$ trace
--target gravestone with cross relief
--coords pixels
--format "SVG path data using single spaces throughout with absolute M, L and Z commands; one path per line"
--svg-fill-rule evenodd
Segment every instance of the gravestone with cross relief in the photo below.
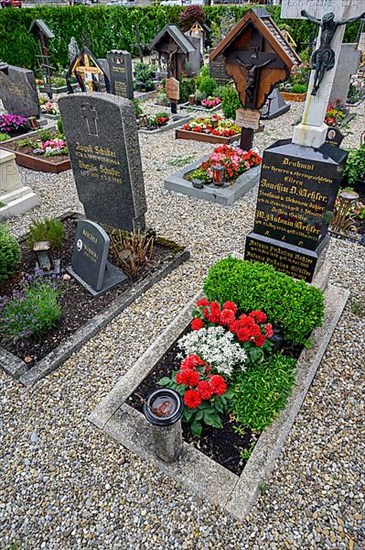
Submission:
M 129 231 L 145 228 L 144 216 L 147 209 L 135 113 L 133 105 L 129 100 L 108 94 L 90 93 L 78 93 L 70 95 L 64 95 L 59 99 L 59 103 L 63 124 L 79 198 L 83 204 L 87 218 L 91 220 Z

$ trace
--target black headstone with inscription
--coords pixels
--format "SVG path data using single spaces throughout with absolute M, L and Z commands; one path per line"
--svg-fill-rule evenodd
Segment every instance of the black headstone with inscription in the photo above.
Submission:
M 133 76 L 131 55 L 128 51 L 118 50 L 112 50 L 107 53 L 107 59 L 108 59 L 112 93 L 118 96 L 127 98 L 128 99 L 133 99 Z
M 293 144 L 290 140 L 280 140 L 264 151 L 253 232 L 248 235 L 246 240 L 245 259 L 269 263 L 277 269 L 297 278 L 311 281 L 321 263 L 317 260 L 325 258 L 323 253 L 330 239 L 327 234 L 329 222 L 341 180 L 347 153 L 339 148 L 324 144 L 319 150 Z
M 0 99 L 2 100 L 5 110 L 10 114 L 15 114 L 20 115 L 26 118 L 40 116 L 40 108 L 34 73 L 30 70 L 14 66 L 3 64 L 0 70 Z
M 110 94 L 90 93 L 75 93 L 77 94 L 60 96 L 59 104 L 73 171 L 80 200 L 83 204 L 87 218 L 94 221 L 129 231 L 145 228 L 144 215 L 147 209 L 135 112 L 132 102 Z
M 107 261 L 109 249 L 110 240 L 106 232 L 97 224 L 88 220 L 82 220 L 78 222 L 71 264 L 67 271 L 95 297 L 96 297 L 109 290 L 117 285 L 127 281 L 127 276 L 121 271 Z

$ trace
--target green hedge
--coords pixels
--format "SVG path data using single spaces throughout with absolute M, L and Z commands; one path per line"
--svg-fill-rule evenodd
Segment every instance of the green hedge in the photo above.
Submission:
M 305 344 L 313 329 L 322 324 L 324 315 L 324 302 L 323 295 L 319 289 L 302 281 L 296 280 L 283 273 L 278 272 L 270 265 L 262 263 L 245 261 L 230 257 L 219 261 L 211 267 L 204 284 L 204 293 L 210 301 L 214 300 L 222 304 L 227 301 L 232 301 L 237 304 L 239 310 L 246 313 L 255 310 L 265 310 L 269 321 L 282 327 L 286 341 L 296 344 Z
M 50 52 L 52 65 L 66 67 L 68 63 L 68 46 L 71 36 L 75 37 L 79 44 L 86 44 L 97 57 L 104 57 L 109 49 L 126 49 L 136 55 L 135 36 L 132 25 L 139 24 L 142 42 L 148 44 L 167 22 L 178 24 L 181 7 L 169 6 L 154 6 L 130 8 L 107 6 L 75 6 L 53 7 L 46 6 L 30 9 L 0 9 L 0 59 L 7 63 L 32 69 L 37 69 L 35 56 L 39 53 L 36 40 L 26 33 L 33 19 L 43 19 L 55 34 L 55 38 L 50 43 Z M 280 20 L 280 8 L 275 6 L 267 6 L 275 21 L 281 25 L 285 24 L 290 26 L 292 35 L 297 43 L 309 41 L 314 27 L 305 20 Z M 219 24 L 223 13 L 228 10 L 233 13 L 237 21 L 250 6 L 205 6 L 208 26 L 214 21 Z M 347 26 L 345 40 L 350 42 L 355 40 L 359 24 L 355 23 Z

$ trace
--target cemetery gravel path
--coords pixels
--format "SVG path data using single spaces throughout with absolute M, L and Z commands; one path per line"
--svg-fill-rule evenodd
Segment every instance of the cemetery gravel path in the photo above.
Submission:
M 163 177 L 210 150 L 209 145 L 186 141 L 174 141 L 172 131 L 156 136 L 140 136 L 149 211 L 146 220 L 161 234 L 189 246 L 192 258 L 147 292 L 55 372 L 27 391 L 4 373 L 0 373 L 0 548 L 49 549 L 97 548 L 136 549 L 333 549 L 359 550 L 365 547 L 363 509 L 364 497 L 361 477 L 365 452 L 363 425 L 364 412 L 363 385 L 365 318 L 352 313 L 352 305 L 359 300 L 365 301 L 364 279 L 365 247 L 332 239 L 328 257 L 334 267 L 332 282 L 351 290 L 351 298 L 339 323 L 316 376 L 266 487 L 244 524 L 234 521 L 217 507 L 192 494 L 100 432 L 87 421 L 87 416 L 200 287 L 210 265 L 218 258 L 233 250 L 242 252 L 244 236 L 252 228 L 255 202 L 255 190 L 229 208 L 166 192 L 163 188 Z M 22 176 L 41 197 L 42 205 L 37 210 L 39 216 L 60 214 L 68 210 L 80 210 L 71 172 L 58 175 L 43 174 L 22 170 Z M 303 106 L 293 104 L 292 110 L 281 118 L 265 123 L 267 129 L 254 139 L 260 148 L 281 137 L 291 137 L 293 123 Z M 364 123 L 364 106 L 351 126 L 353 134 L 346 139 L 345 146 L 357 145 Z M 34 213 L 12 222 L 13 231 L 22 234 Z

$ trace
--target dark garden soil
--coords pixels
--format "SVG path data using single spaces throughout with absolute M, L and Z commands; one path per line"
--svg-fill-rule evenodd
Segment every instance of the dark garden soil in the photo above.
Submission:
M 203 433 L 200 439 L 194 437 L 186 423 L 182 423 L 183 431 L 183 438 L 187 443 L 191 443 L 204 454 L 232 472 L 237 475 L 241 474 L 247 461 L 241 457 L 240 453 L 253 447 L 258 438 L 258 434 L 254 434 L 248 429 L 241 434 L 237 433 L 234 429 L 234 423 L 229 414 L 220 415 L 223 426 L 223 430 L 204 426 Z M 144 380 L 133 394 L 128 398 L 127 403 L 137 410 L 142 411 L 144 401 L 150 393 L 159 388 L 157 383 L 163 376 L 169 376 L 173 370 L 178 370 L 181 360 L 177 356 L 179 350 L 176 341 L 157 364 L 151 373 Z
M 118 297 L 127 291 L 136 283 L 142 281 L 165 262 L 172 259 L 183 248 L 171 242 L 159 239 L 155 242 L 151 259 L 148 266 L 143 266 L 135 277 L 130 277 L 126 283 L 114 288 L 97 298 L 93 298 L 91 294 L 72 278 L 68 280 L 62 279 L 66 269 L 71 263 L 72 252 L 75 238 L 78 215 L 70 215 L 64 220 L 65 238 L 62 250 L 54 253 L 54 259 L 61 258 L 61 273 L 56 282 L 61 291 L 60 303 L 62 310 L 62 316 L 55 327 L 39 340 L 21 340 L 17 342 L 6 342 L 0 337 L 0 345 L 26 363 L 29 368 L 44 357 L 77 330 L 97 314 L 102 312 Z M 21 261 L 17 274 L 5 282 L 0 288 L 0 295 L 8 295 L 18 287 L 19 283 L 25 274 L 33 274 L 35 267 L 35 255 L 29 250 L 24 240 L 21 244 Z M 113 264 L 113 258 L 109 258 Z

